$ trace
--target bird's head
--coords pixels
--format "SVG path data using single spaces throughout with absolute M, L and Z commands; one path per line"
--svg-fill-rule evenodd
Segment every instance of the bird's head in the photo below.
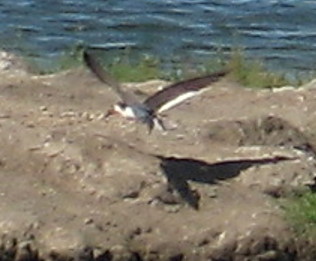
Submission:
M 105 116 L 105 118 L 107 118 L 113 115 L 120 115 L 124 117 L 129 117 L 128 112 L 132 111 L 131 110 L 125 103 L 121 102 L 118 103 L 114 105 L 110 108 Z

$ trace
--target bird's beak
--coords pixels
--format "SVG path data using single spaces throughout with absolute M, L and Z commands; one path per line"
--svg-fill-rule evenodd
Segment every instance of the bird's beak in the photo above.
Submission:
M 111 116 L 117 114 L 117 112 L 113 109 L 109 109 L 104 117 L 106 119 Z

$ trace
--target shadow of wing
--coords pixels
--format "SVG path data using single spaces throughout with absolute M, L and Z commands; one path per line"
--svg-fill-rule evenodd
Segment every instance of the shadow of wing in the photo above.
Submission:
M 176 190 L 183 200 L 196 209 L 198 208 L 199 200 L 191 189 L 188 181 L 192 181 L 209 184 L 215 184 L 219 181 L 230 179 L 236 177 L 243 171 L 253 166 L 260 165 L 277 163 L 277 162 L 296 159 L 298 158 L 282 157 L 276 157 L 257 159 L 244 159 L 225 161 L 210 164 L 204 161 L 188 158 L 180 158 L 157 156 L 161 160 L 160 165 L 163 172 L 166 176 L 170 186 L 175 190 Z

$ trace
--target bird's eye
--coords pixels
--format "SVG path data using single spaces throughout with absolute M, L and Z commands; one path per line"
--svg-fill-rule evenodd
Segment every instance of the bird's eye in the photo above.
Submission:
M 124 103 L 120 103 L 122 102 L 118 103 L 119 107 L 122 107 L 120 108 L 124 109 L 128 106 Z

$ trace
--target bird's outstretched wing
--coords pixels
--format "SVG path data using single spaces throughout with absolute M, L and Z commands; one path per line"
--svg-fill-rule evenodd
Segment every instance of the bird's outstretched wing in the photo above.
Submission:
M 199 92 L 199 91 L 213 83 L 219 80 L 226 75 L 227 75 L 228 71 L 221 71 L 209 75 L 191 79 L 172 84 L 159 91 L 145 100 L 144 103 L 146 106 L 155 112 L 160 112 L 168 109 L 178 104 L 184 100 L 193 96 Z M 163 109 L 164 106 L 167 109 Z
M 136 104 L 140 103 L 138 99 L 131 93 L 127 92 L 123 90 L 121 84 L 117 81 L 107 72 L 103 69 L 101 65 L 89 52 L 85 51 L 83 53 L 83 59 L 86 65 L 97 77 L 100 81 L 106 84 L 113 89 L 122 100 L 126 104 L 130 105 L 131 104 Z

